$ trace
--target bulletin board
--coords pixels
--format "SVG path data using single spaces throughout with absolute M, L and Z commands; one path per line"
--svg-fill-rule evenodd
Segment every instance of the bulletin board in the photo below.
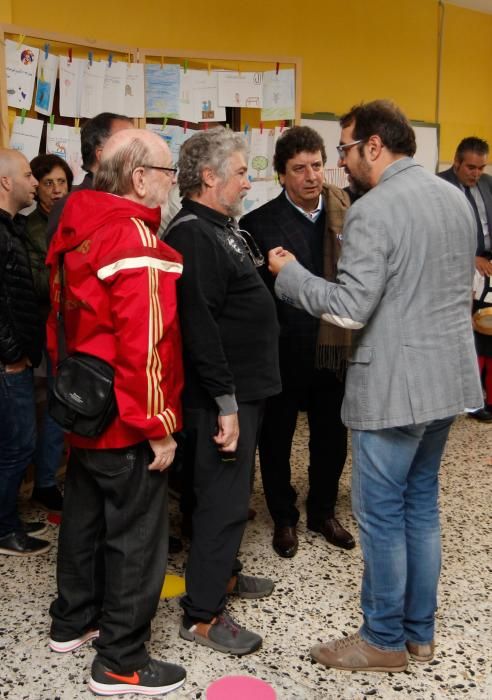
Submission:
M 98 62 L 110 61 L 132 64 L 144 64 L 146 71 L 149 65 L 154 66 L 163 73 L 179 69 L 187 71 L 200 70 L 204 75 L 219 71 L 235 73 L 238 81 L 245 78 L 246 74 L 253 73 L 263 76 L 264 72 L 275 72 L 279 76 L 283 75 L 282 71 L 293 71 L 295 96 L 293 114 L 287 125 L 300 122 L 301 87 L 301 75 L 302 61 L 299 57 L 258 55 L 231 54 L 216 52 L 172 51 L 162 47 L 147 48 L 120 45 L 18 26 L 5 24 L 0 26 L 0 39 L 4 48 L 6 39 L 31 46 L 43 51 L 49 46 L 49 51 L 57 55 L 89 59 Z M 253 105 L 245 104 L 237 108 L 229 107 L 220 120 L 211 119 L 204 123 L 187 122 L 190 128 L 206 128 L 217 123 L 227 124 L 235 130 L 259 127 L 267 129 L 279 124 L 277 119 L 262 121 L 260 110 Z M 19 110 L 7 106 L 7 101 L 2 98 L 0 106 L 0 146 L 8 147 L 10 134 L 15 117 L 19 115 Z M 27 110 L 27 118 L 44 120 L 48 129 L 51 122 L 79 127 L 79 119 L 62 117 L 59 112 L 59 95 L 55 94 L 52 115 L 41 115 L 33 108 Z M 160 123 L 164 129 L 167 124 L 184 124 L 176 116 L 159 109 L 159 101 L 156 97 L 157 110 L 150 116 L 146 114 L 135 119 L 136 126 L 145 127 L 148 122 Z M 0 50 L 0 90 L 2 95 L 7 95 L 5 51 Z

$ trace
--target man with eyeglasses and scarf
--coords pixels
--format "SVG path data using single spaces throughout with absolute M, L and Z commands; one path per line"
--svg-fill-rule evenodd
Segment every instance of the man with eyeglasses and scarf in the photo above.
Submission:
M 277 353 L 278 331 L 274 301 L 255 268 L 264 262 L 248 232 L 238 230 L 235 218 L 241 214 L 242 199 L 251 187 L 247 177 L 246 146 L 242 136 L 222 127 L 195 134 L 182 146 L 178 166 L 178 182 L 183 200 L 181 210 L 168 227 L 166 241 L 183 255 L 184 267 L 178 293 L 184 347 L 185 387 L 183 396 L 185 433 L 184 462 L 185 477 L 192 474 L 195 503 L 192 522 L 193 535 L 186 571 L 186 594 L 181 602 L 184 612 L 180 636 L 223 652 L 243 655 L 257 650 L 263 641 L 259 635 L 237 625 L 225 610 L 228 595 L 260 599 L 273 591 L 273 581 L 242 575 L 236 557 L 247 520 L 251 477 L 258 431 L 265 399 L 281 391 Z

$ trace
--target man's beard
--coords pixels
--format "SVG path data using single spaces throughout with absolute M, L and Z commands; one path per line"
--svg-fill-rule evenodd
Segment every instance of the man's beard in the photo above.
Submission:
M 362 156 L 358 166 L 358 174 L 354 175 L 353 171 L 349 171 L 351 182 L 349 186 L 352 192 L 353 192 L 359 196 L 361 196 L 372 188 L 370 177 L 371 169 L 369 164 L 365 157 Z
M 243 210 L 243 200 L 247 193 L 247 190 L 242 190 L 240 194 L 236 201 L 232 202 L 227 202 L 223 199 L 221 195 L 218 195 L 218 200 L 221 205 L 230 217 L 234 218 L 238 217 L 242 214 Z

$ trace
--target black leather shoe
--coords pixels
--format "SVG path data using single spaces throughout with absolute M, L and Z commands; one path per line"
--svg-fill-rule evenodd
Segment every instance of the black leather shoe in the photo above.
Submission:
M 275 526 L 272 544 L 275 551 L 279 556 L 286 558 L 290 558 L 294 557 L 298 549 L 298 540 L 295 526 Z
M 347 549 L 351 549 L 355 547 L 355 541 L 353 537 L 340 523 L 335 517 L 327 518 L 323 523 L 318 524 L 308 521 L 307 526 L 309 530 L 323 534 L 327 541 L 335 546 Z
M 7 535 L 0 538 L 0 554 L 19 556 L 28 556 L 40 554 L 48 551 L 51 547 L 51 543 L 43 540 L 32 537 L 23 531 L 15 531 Z
M 470 418 L 473 418 L 482 422 L 492 422 L 492 412 L 485 408 L 482 408 L 477 411 L 471 412 L 467 414 Z

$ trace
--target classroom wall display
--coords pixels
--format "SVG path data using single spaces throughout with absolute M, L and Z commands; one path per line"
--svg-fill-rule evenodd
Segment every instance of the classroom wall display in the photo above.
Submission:
M 126 115 L 135 120 L 135 126 L 148 128 L 166 141 L 176 162 L 183 142 L 199 129 L 205 129 L 220 123 L 244 132 L 252 146 L 248 175 L 253 187 L 245 204 L 248 210 L 264 203 L 281 190 L 273 170 L 272 160 L 276 139 L 289 124 L 300 119 L 301 60 L 295 57 L 275 56 L 250 56 L 209 52 L 193 52 L 192 56 L 183 56 L 182 52 L 91 42 L 74 37 L 9 25 L 0 25 L 0 38 L 6 49 L 0 52 L 0 90 L 8 95 L 8 103 L 0 102 L 0 145 L 9 145 L 23 151 L 30 160 L 40 152 L 54 153 L 65 159 L 74 172 L 74 185 L 83 180 L 80 149 L 80 129 L 82 121 L 104 111 Z M 242 123 L 243 108 L 255 128 Z
M 44 119 L 70 126 L 78 126 L 78 121 L 103 111 L 113 111 L 139 120 L 138 125 L 143 127 L 147 120 L 180 121 L 191 126 L 230 122 L 226 109 L 237 108 L 230 127 L 241 128 L 242 109 L 247 109 L 249 122 L 256 126 L 265 122 L 284 122 L 300 120 L 301 59 L 297 57 L 242 55 L 213 52 L 195 52 L 186 58 L 186 52 L 123 46 L 102 42 L 89 42 L 75 37 L 5 24 L 0 26 L 0 38 L 5 46 L 5 51 L 0 51 L 0 89 L 9 94 L 11 109 L 4 102 L 0 103 L 0 143 L 7 144 L 15 115 L 11 108 L 26 109 L 26 116 L 35 117 L 30 110 L 35 93 L 35 112 Z M 277 124 L 267 123 L 269 129 Z

